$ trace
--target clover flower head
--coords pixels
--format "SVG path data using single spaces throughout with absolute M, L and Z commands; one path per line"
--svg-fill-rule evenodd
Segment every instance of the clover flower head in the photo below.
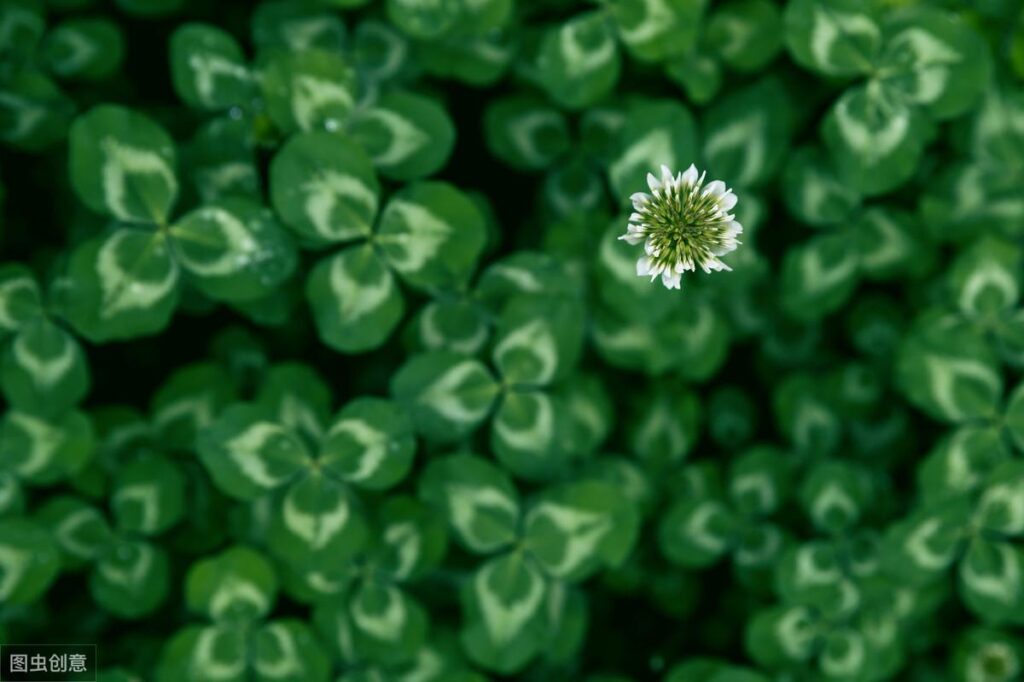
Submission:
M 740 242 L 736 239 L 742 232 L 742 227 L 731 211 L 738 201 L 736 196 L 720 179 L 705 183 L 705 173 L 700 173 L 692 163 L 686 171 L 673 176 L 669 168 L 662 164 L 660 178 L 649 172 L 647 177 L 650 193 L 638 192 L 631 196 L 634 212 L 630 215 L 626 233 L 618 238 L 632 245 L 644 244 L 644 253 L 637 261 L 637 276 L 650 276 L 652 281 L 660 274 L 665 288 L 679 289 L 682 272 L 699 268 L 706 272 L 732 270 L 718 258 L 736 249 Z

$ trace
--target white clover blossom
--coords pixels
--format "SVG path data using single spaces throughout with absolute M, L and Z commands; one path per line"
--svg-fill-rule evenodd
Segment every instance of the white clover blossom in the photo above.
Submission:
M 736 237 L 742 233 L 742 227 L 731 212 L 738 198 L 721 180 L 714 180 L 704 185 L 705 173 L 698 174 L 697 168 L 692 163 L 685 172 L 673 176 L 669 168 L 662 164 L 660 178 L 648 172 L 647 179 L 651 194 L 639 192 L 630 196 L 635 211 L 630 215 L 626 234 L 618 237 L 631 245 L 644 244 L 644 254 L 637 260 L 637 276 L 660 276 L 666 289 L 679 289 L 682 272 L 700 267 L 704 272 L 732 270 L 718 258 L 736 249 L 740 243 Z

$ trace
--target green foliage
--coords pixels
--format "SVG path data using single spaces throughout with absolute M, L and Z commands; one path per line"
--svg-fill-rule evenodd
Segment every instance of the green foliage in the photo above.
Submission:
M 1013 682 L 1024 678 L 1024 125 L 1024 13 L 1014 0 L 271 0 L 243 3 L 185 0 L 9 0 L 0 3 L 0 642 L 98 644 L 101 681 L 481 682 L 485 680 L 616 682 Z M 692 163 L 727 215 L 705 215 L 678 243 L 716 245 L 693 262 L 729 270 L 681 272 L 681 292 L 639 275 L 664 256 L 620 236 L 671 203 L 665 173 L 683 174 Z M 656 217 L 668 226 L 692 218 L 704 199 L 683 192 L 696 203 Z M 739 222 L 739 248 L 699 236 Z

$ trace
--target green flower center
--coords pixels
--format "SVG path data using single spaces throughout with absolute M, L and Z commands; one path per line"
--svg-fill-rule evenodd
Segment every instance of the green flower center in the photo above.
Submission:
M 714 257 L 714 250 L 724 243 L 724 236 L 729 224 L 724 213 L 720 212 L 718 198 L 710 194 L 705 195 L 700 184 L 688 185 L 684 184 L 680 187 L 669 186 L 653 196 L 639 213 L 646 228 L 646 238 L 657 255 L 652 255 L 652 259 L 667 266 L 672 266 L 679 262 L 691 263 L 698 267 L 704 262 Z

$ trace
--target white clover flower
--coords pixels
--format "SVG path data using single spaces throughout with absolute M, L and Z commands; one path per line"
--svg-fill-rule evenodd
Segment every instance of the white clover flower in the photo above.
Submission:
M 692 163 L 686 171 L 673 177 L 668 167 L 661 165 L 661 179 L 649 172 L 647 178 L 651 194 L 640 192 L 631 195 L 634 211 L 630 216 L 626 234 L 618 237 L 631 245 L 644 244 L 644 254 L 637 261 L 637 276 L 651 276 L 651 281 L 660 274 L 664 286 L 670 289 L 679 289 L 682 272 L 700 267 L 704 272 L 732 270 L 718 258 L 736 249 L 740 243 L 736 237 L 742 233 L 742 227 L 731 212 L 738 198 L 721 180 L 714 180 L 704 185 L 705 173 L 700 173 Z

